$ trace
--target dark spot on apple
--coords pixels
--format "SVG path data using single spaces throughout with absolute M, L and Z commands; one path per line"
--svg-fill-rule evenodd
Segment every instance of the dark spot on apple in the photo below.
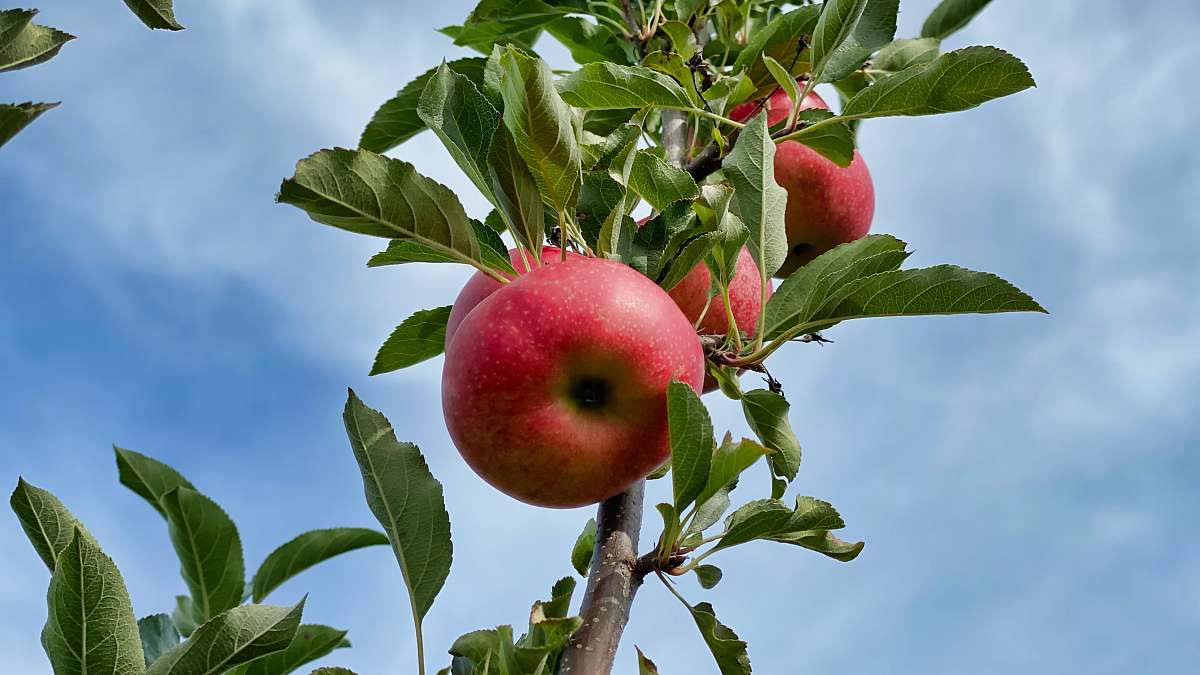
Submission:
M 793 255 L 798 256 L 803 256 L 809 252 L 813 247 L 811 244 L 805 243 L 798 243 L 792 247 L 791 251 Z
M 574 381 L 571 386 L 569 392 L 570 397 L 582 411 L 599 411 L 606 407 L 611 397 L 611 386 L 606 379 L 595 376 L 583 376 Z

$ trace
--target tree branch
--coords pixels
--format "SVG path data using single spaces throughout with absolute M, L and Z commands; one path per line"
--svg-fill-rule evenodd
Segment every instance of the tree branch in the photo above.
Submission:
M 643 511 L 644 481 L 640 481 L 628 490 L 601 503 L 597 514 L 597 535 L 588 582 L 580 613 L 583 623 L 569 641 L 559 667 L 560 675 L 607 675 L 611 672 L 618 645 L 629 616 L 631 605 L 645 573 L 638 569 L 637 551 Z

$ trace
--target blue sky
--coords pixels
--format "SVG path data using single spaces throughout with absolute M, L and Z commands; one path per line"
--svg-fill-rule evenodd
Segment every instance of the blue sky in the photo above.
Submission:
M 827 333 L 834 345 L 797 345 L 775 359 L 775 374 L 786 383 L 805 457 L 796 490 L 833 501 L 867 550 L 847 566 L 788 547 L 756 544 L 717 557 L 727 576 L 713 592 L 684 581 L 688 599 L 712 601 L 722 619 L 748 641 L 756 672 L 919 673 L 1077 673 L 1185 672 L 1200 660 L 1200 546 L 1192 535 L 1200 508 L 1200 274 L 1200 221 L 1191 203 L 1200 192 L 1195 125 L 1200 7 L 1188 2 L 1065 1 L 1039 4 L 1000 0 L 951 43 L 1000 45 L 1027 60 L 1040 85 L 1032 91 L 952 117 L 869 121 L 859 139 L 879 191 L 875 228 L 911 242 L 916 265 L 950 262 L 1003 274 L 1039 299 L 1053 314 L 886 320 L 843 325 Z M 444 485 L 455 538 L 455 567 L 425 626 L 432 666 L 457 634 L 502 623 L 523 624 L 530 603 L 569 570 L 568 549 L 590 510 L 546 511 L 519 504 L 489 489 L 465 467 L 448 441 L 438 408 L 439 361 L 375 379 L 365 376 L 375 349 L 393 326 L 415 310 L 449 303 L 468 272 L 451 266 L 366 270 L 365 259 L 383 244 L 319 226 L 271 197 L 296 160 L 321 147 L 351 146 L 375 107 L 416 74 L 460 51 L 431 29 L 462 19 L 467 2 L 407 3 L 237 0 L 177 3 L 184 33 L 149 33 L 116 3 L 47 3 L 39 20 L 81 36 L 49 64 L 0 77 L 0 100 L 63 100 L 0 153 L 0 476 L 14 485 L 18 474 L 61 495 L 121 566 L 139 615 L 166 610 L 183 587 L 161 518 L 116 482 L 111 442 L 154 455 L 179 468 L 239 521 L 251 569 L 275 546 L 307 528 L 373 524 L 339 417 L 347 384 L 390 416 L 401 437 L 418 443 Z M 349 629 L 355 646 L 329 660 L 364 673 L 412 672 L 411 628 L 400 575 L 386 549 L 356 552 L 285 585 L 274 598 L 285 603 L 311 592 L 306 619 Z M 47 574 L 11 517 L 0 517 L 0 648 L 12 673 L 49 673 L 39 642 Z M 639 644 L 668 673 L 716 673 L 688 617 L 660 586 L 648 583 L 639 595 L 617 672 L 632 672 L 632 644 Z M 485 205 L 430 134 L 395 152 L 460 192 L 469 212 L 482 216 Z M 900 32 L 913 35 L 933 1 L 904 0 Z M 712 401 L 717 427 L 748 434 L 735 406 Z

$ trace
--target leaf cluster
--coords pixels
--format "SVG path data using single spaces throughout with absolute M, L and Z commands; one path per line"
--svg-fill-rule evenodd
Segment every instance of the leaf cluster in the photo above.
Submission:
M 34 66 L 46 62 L 58 54 L 64 45 L 76 37 L 60 30 L 31 22 L 37 13 L 37 9 L 0 9 L 0 74 Z M 20 103 L 0 103 L 0 146 L 4 145 L 45 112 L 58 106 L 59 102 L 47 103 L 30 102 Z
M 388 536 L 376 530 L 361 528 L 332 528 L 305 532 L 271 552 L 251 578 L 245 579 L 241 540 L 236 526 L 225 511 L 171 466 L 131 450 L 115 447 L 119 481 L 153 507 L 165 521 L 188 593 L 177 597 L 174 611 L 136 618 L 120 571 L 84 526 L 55 495 L 20 478 L 9 502 L 36 552 L 52 573 L 48 595 L 49 614 L 43 634 L 43 644 L 55 672 L 89 672 L 167 675 L 232 673 L 236 675 L 285 675 L 340 648 L 349 647 L 345 631 L 318 624 L 301 624 L 304 600 L 290 607 L 260 604 L 272 592 L 299 573 L 343 553 L 365 547 L 389 544 Z

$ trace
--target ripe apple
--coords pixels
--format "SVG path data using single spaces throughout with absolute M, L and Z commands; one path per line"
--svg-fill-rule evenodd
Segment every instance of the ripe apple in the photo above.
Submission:
M 713 297 L 710 303 L 708 297 L 711 284 L 711 272 L 702 262 L 669 291 L 670 296 L 695 326 L 698 319 L 697 333 L 711 335 L 724 335 L 728 330 L 728 320 L 722 297 Z M 736 324 L 741 331 L 753 333 L 757 324 L 762 306 L 761 278 L 756 264 L 748 249 L 743 247 L 739 254 L 733 279 L 729 285 L 730 305 Z M 769 280 L 766 294 L 769 299 L 773 289 Z
M 788 191 L 785 222 L 790 253 L 775 276 L 784 278 L 800 266 L 839 244 L 857 240 L 868 232 L 873 218 L 875 202 L 873 184 L 867 167 L 857 149 L 850 165 L 844 168 L 799 142 L 787 141 L 777 145 L 774 164 L 776 181 Z M 781 90 L 772 95 L 766 102 L 768 124 L 773 125 L 782 121 L 791 113 L 792 102 L 786 93 Z M 730 112 L 730 118 L 741 122 L 754 114 L 758 101 L 750 101 L 734 107 Z M 817 108 L 828 109 L 828 105 L 813 91 L 801 104 L 801 109 Z
M 461 322 L 474 307 L 491 294 L 503 286 L 500 282 L 481 272 L 476 272 L 467 282 L 461 290 L 454 303 L 447 322 L 446 337 L 447 346 Z M 509 251 L 509 257 L 518 275 L 524 275 L 528 270 L 526 265 L 528 253 L 515 248 Z M 543 264 L 558 263 L 562 257 L 562 251 L 558 247 L 545 246 L 542 251 L 541 259 Z M 567 258 L 578 258 L 583 256 L 567 251 Z M 512 278 L 512 275 L 505 274 L 506 277 Z
M 700 389 L 704 373 L 704 356 L 692 325 L 661 288 L 635 270 L 616 261 L 571 256 L 567 261 L 537 268 L 490 294 L 463 319 L 448 345 L 442 382 L 443 413 L 451 438 L 471 468 L 494 487 L 522 501 L 539 506 L 566 508 L 596 503 L 617 494 L 661 465 L 670 455 L 665 391 L 673 378 Z

